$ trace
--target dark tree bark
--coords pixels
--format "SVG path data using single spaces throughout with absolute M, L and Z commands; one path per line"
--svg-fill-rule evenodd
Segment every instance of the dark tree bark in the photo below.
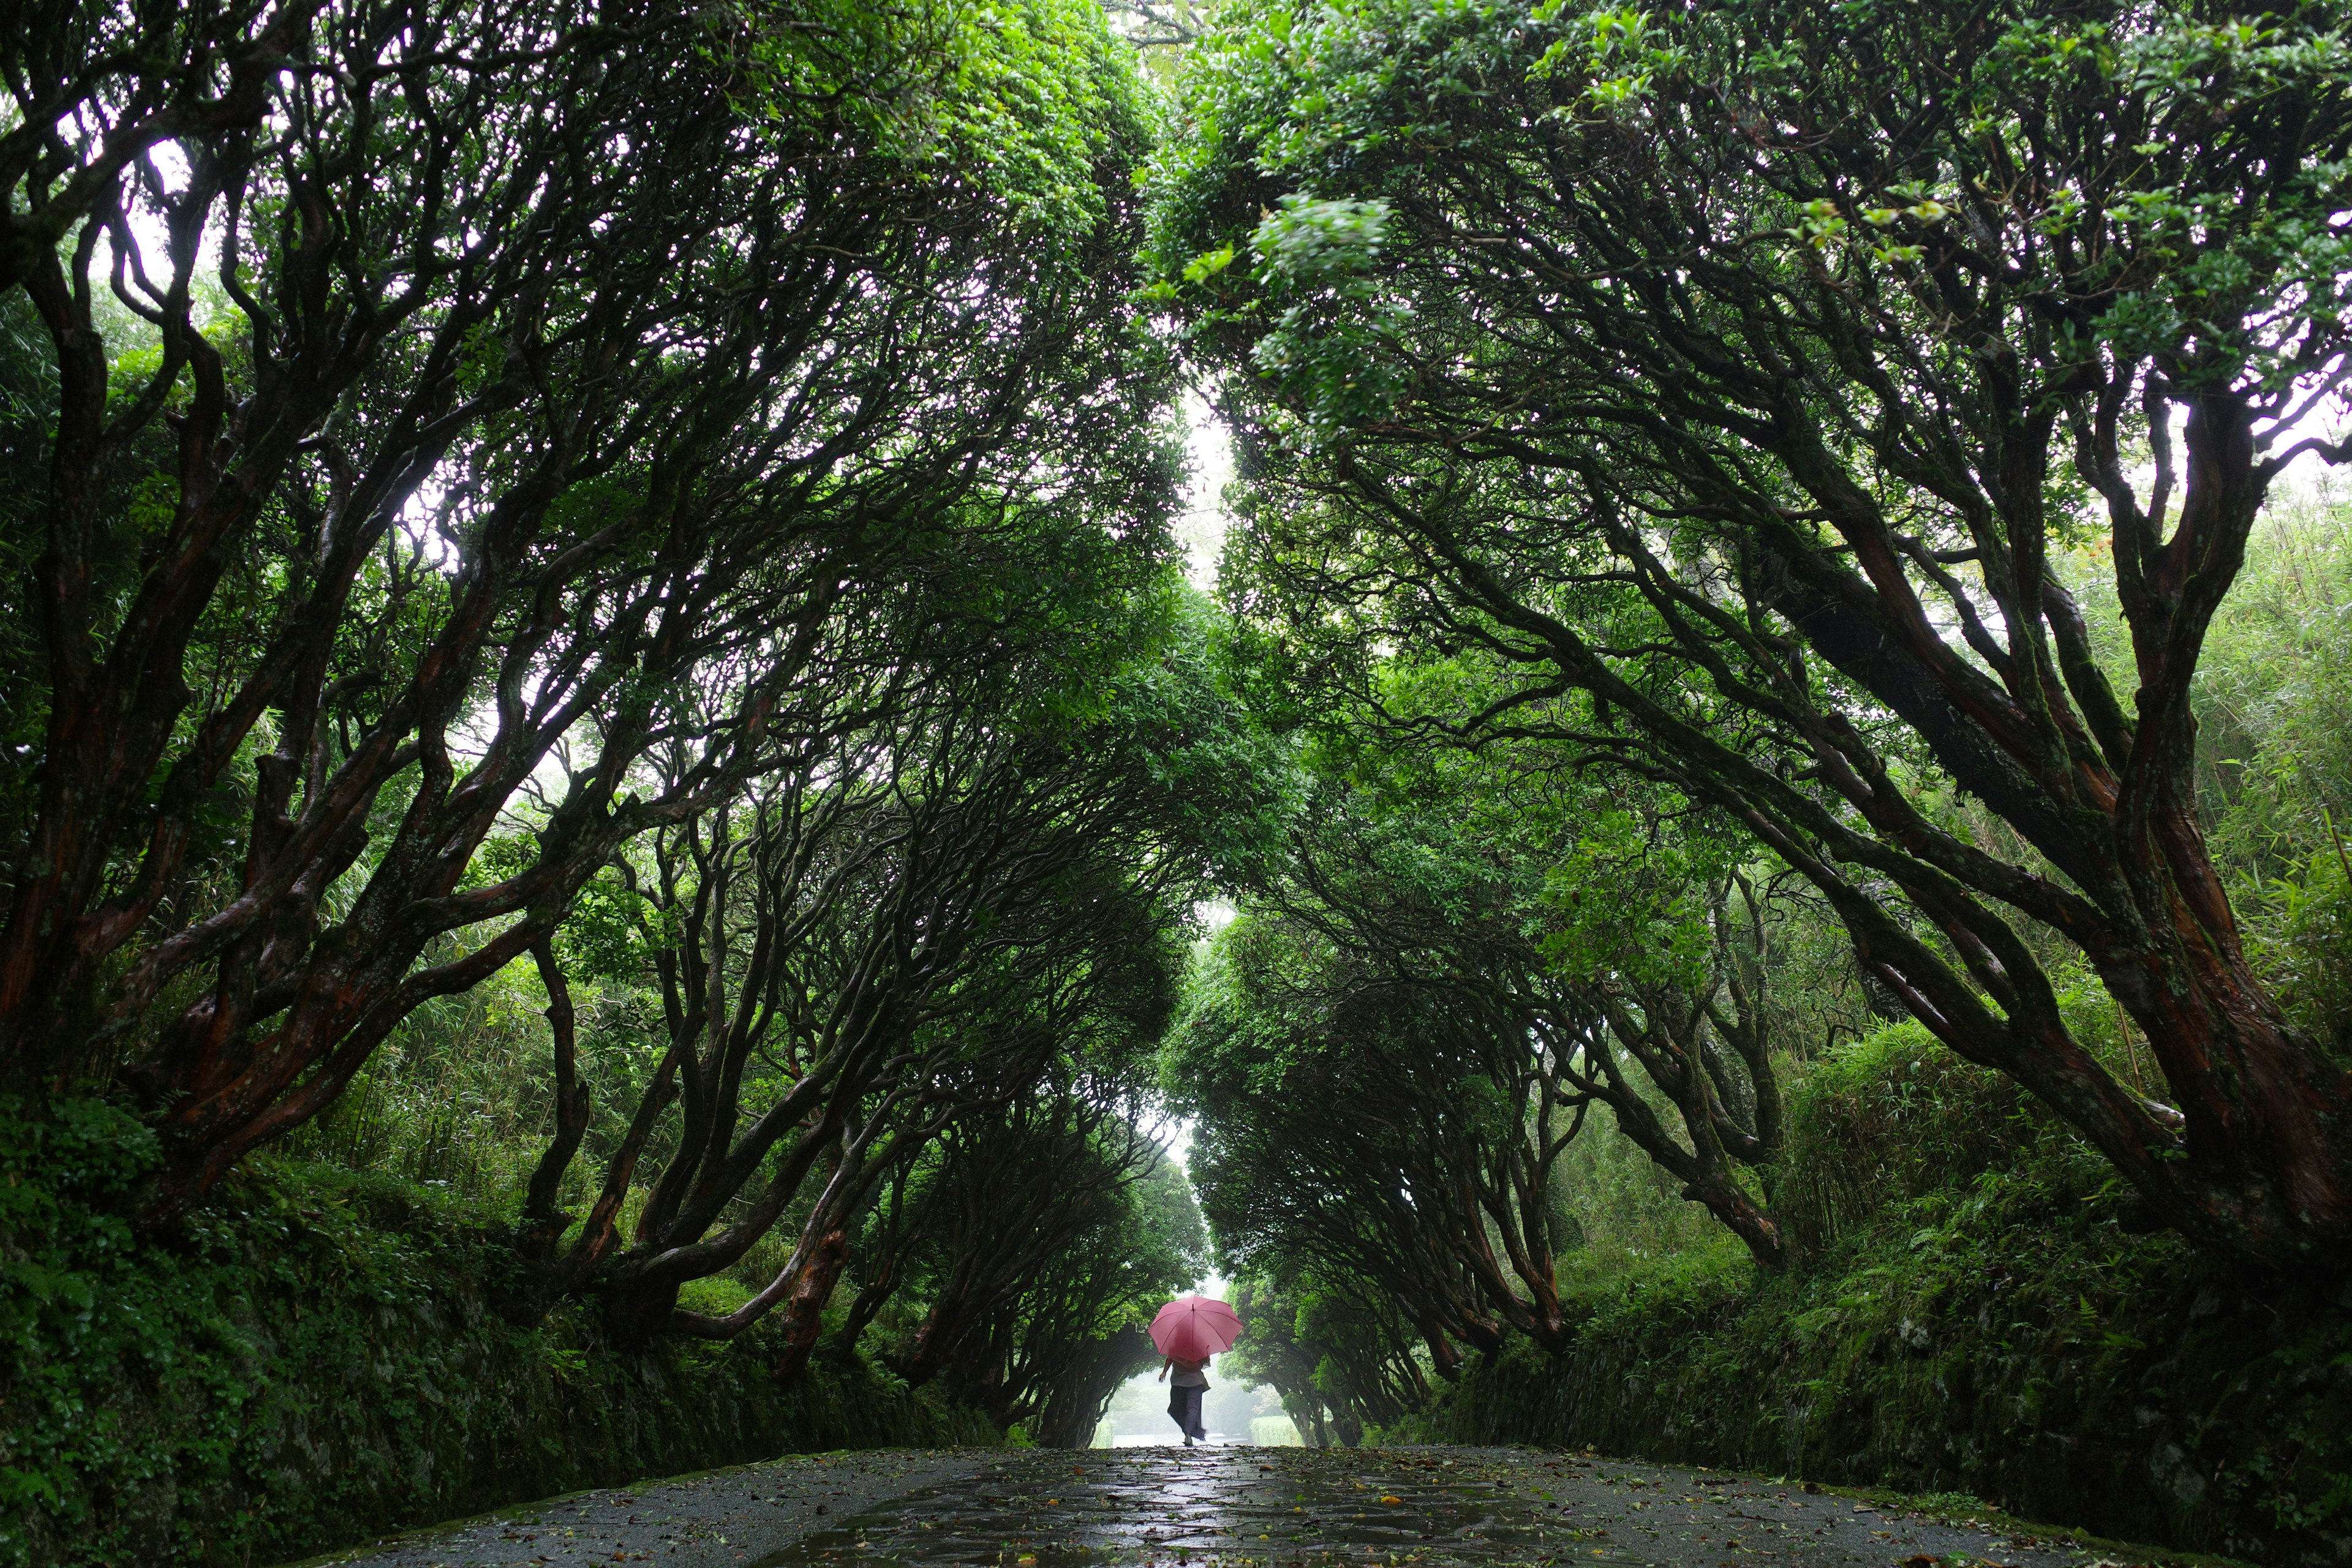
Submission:
M 1121 1385 L 1160 1358 L 1143 1329 L 1130 1324 L 1104 1338 L 1087 1342 L 1070 1356 L 1037 1418 L 1033 1435 L 1040 1446 L 1072 1449 L 1090 1447 L 1112 1401 Z
M 1333 1277 L 1318 1279 L 1291 1292 L 1263 1278 L 1240 1281 L 1233 1302 L 1250 1328 L 1225 1362 L 1229 1372 L 1275 1387 L 1302 1438 L 1317 1447 L 1360 1446 L 1367 1422 L 1385 1426 L 1425 1405 L 1433 1393 L 1412 1352 L 1416 1329 L 1398 1315 L 1391 1300 L 1365 1282 Z M 1458 1363 L 1459 1353 L 1443 1335 L 1426 1327 L 1432 1350 Z
M 0 136 L 0 174 L 17 194 L 0 246 L 51 339 L 59 386 L 40 556 L 17 611 L 40 629 L 31 684 L 46 727 L 0 916 L 0 1077 L 38 1098 L 121 1072 L 164 1132 L 166 1161 L 142 1204 L 158 1220 L 193 1203 L 243 1153 L 319 1113 L 415 1006 L 465 989 L 545 941 L 581 889 L 637 834 L 700 816 L 829 723 L 839 621 L 878 625 L 961 525 L 984 536 L 1064 440 L 1103 456 L 1055 504 L 1150 506 L 1168 476 L 1139 426 L 1165 380 L 1125 339 L 1124 230 L 1134 199 L 1107 152 L 1103 221 L 1040 247 L 994 194 L 960 181 L 918 178 L 854 121 L 863 91 L 919 110 L 940 65 L 919 39 L 804 37 L 850 87 L 824 103 L 773 78 L 761 11 L 431 5 L 394 13 L 294 5 L 105 12 L 68 5 L 6 46 L 23 126 Z M 155 333 L 160 360 L 121 391 L 94 311 L 102 289 Z M 483 845 L 518 812 L 537 829 L 533 852 L 486 877 Z M 215 251 L 226 321 L 203 322 L 196 272 Z M 145 151 L 169 141 L 189 170 L 174 188 Z M 139 248 L 133 216 L 163 226 L 161 255 Z M 640 764 L 659 754 L 667 787 L 639 791 Z
M 2347 377 L 2344 275 L 2304 242 L 2344 207 L 2352 103 L 2341 77 L 2314 64 L 2274 79 L 2200 53 L 2200 7 L 2096 8 L 2062 20 L 1933 5 L 1870 16 L 1811 3 L 1769 13 L 1715 5 L 1664 17 L 1623 46 L 1485 23 L 1404 46 L 1369 16 L 1336 18 L 1298 68 L 1337 82 L 1375 59 L 1381 84 L 1349 110 L 1395 126 L 1371 156 L 1233 149 L 1189 195 L 1220 215 L 1205 243 L 1244 233 L 1286 193 L 1380 201 L 1386 242 L 1334 251 L 1342 279 L 1234 273 L 1202 342 L 1230 363 L 1292 369 L 1234 383 L 1248 469 L 1300 504 L 1261 508 L 1263 583 L 1307 602 L 1387 596 L 1360 633 L 1481 655 L 1525 678 L 1487 713 L 1420 715 L 1429 722 L 1544 738 L 1667 780 L 1738 818 L 1829 898 L 1867 972 L 1957 1054 L 2014 1077 L 2088 1138 L 2163 1218 L 2209 1251 L 2253 1267 L 2340 1272 L 2352 1250 L 2352 1077 L 2291 1026 L 2252 968 L 2196 817 L 2190 692 L 2200 647 L 2272 481 L 2296 455 L 2347 456 L 2296 429 Z M 2023 929 L 2031 921 L 2074 943 L 2153 1047 L 2174 1104 L 2134 1093 L 2072 1037 Z M 2094 631 L 2051 562 L 2054 541 L 2074 527 L 2106 531 L 2132 665 L 2127 699 L 2100 663 Z M 1927 794 L 1943 780 L 1983 801 L 2022 842 L 1990 846 L 1938 820 Z M 2025 33 L 2044 25 L 2103 40 L 2077 69 L 2042 71 Z M 1304 320 L 1328 342 L 1371 345 L 1341 373 L 1281 337 Z M 1284 125 L 1287 103 L 1270 100 L 1215 121 Z M 2282 68 L 2315 21 L 2274 16 Z M 1344 432 L 1297 456 L 1297 429 Z
M 1101 1227 L 1127 1188 L 1160 1159 L 1157 1146 L 1134 1126 L 1130 1107 L 1066 1091 L 961 1117 L 949 1127 L 919 1222 L 905 1240 L 923 1249 L 929 1282 L 928 1310 L 904 1350 L 884 1356 L 889 1368 L 917 1388 L 937 1377 L 965 1352 L 976 1331 L 1016 1315 L 1024 1297 L 1046 1282 L 1081 1238 Z
M 1251 1268 L 1310 1266 L 1324 1279 L 1357 1281 L 1394 1300 L 1426 1339 L 1441 1376 L 1448 1375 L 1460 1346 L 1488 1352 L 1503 1345 L 1507 1326 L 1539 1327 L 1534 1310 L 1493 1255 L 1477 1184 L 1460 1177 L 1527 1131 L 1511 1125 L 1484 1125 L 1473 1093 L 1465 1090 L 1459 1037 L 1414 1000 L 1405 1025 L 1380 1014 L 1398 994 L 1391 987 L 1369 1003 L 1341 982 L 1318 994 L 1304 1011 L 1318 1024 L 1312 1044 L 1301 1040 L 1276 1088 L 1236 1079 L 1207 1080 L 1188 1068 L 1184 1095 L 1199 1123 L 1191 1167 L 1213 1229 L 1235 1263 Z M 1548 1236 L 1528 1262 L 1530 1273 L 1549 1265 Z
M 570 1217 L 558 1209 L 559 1183 L 586 1132 L 592 1101 L 588 1086 L 579 1079 L 577 1059 L 577 1017 L 567 980 L 556 960 L 551 942 L 543 940 L 532 948 L 532 956 L 550 999 L 547 1013 L 553 1042 L 555 1132 L 528 1184 L 517 1239 L 518 1248 L 531 1258 L 548 1257 L 568 1226 Z
M 638 1343 L 667 1331 L 730 1339 L 778 1310 L 820 1310 L 842 1275 L 873 1194 L 953 1125 L 978 1125 L 1044 1092 L 1049 1075 L 1098 1049 L 1110 1060 L 1160 1026 L 1173 1004 L 1171 900 L 1202 873 L 1195 787 L 1228 791 L 1239 781 L 1216 773 L 1171 790 L 1167 769 L 1185 741 L 1154 731 L 1024 731 L 997 703 L 986 650 L 1015 640 L 1006 624 L 990 623 L 973 659 L 886 660 L 878 675 L 898 697 L 850 704 L 866 727 L 804 752 L 743 798 L 651 835 L 614 874 L 642 900 L 641 929 L 667 1040 L 663 1061 L 607 1167 L 595 1206 L 562 1256 L 542 1255 L 509 1310 L 527 1319 L 566 1293 L 593 1293 L 616 1339 Z M 753 1298 L 723 1318 L 678 1310 L 680 1287 L 733 1267 L 796 1205 L 814 1179 L 793 1259 Z M 618 1210 L 656 1128 L 671 1134 L 632 1234 L 621 1235 Z M 1042 1264 L 1055 1240 L 1052 1181 L 1041 1172 L 1036 1234 L 1010 1237 L 1003 1259 Z M 540 1181 L 560 1187 L 562 1125 Z M 1063 627 L 1052 623 L 1034 657 L 1057 657 Z M 525 1215 L 524 1242 L 564 1222 Z M 793 1346 L 814 1319 L 794 1319 Z M 804 1346 L 778 1371 L 795 1374 Z
M 13 8 L 0 37 L 0 71 L 14 101 L 17 122 L 0 137 L 0 187 L 10 196 L 0 214 L 0 293 L 14 289 L 41 271 L 79 224 L 116 203 L 118 183 L 159 148 L 184 139 L 201 141 L 257 128 L 270 101 L 271 78 L 285 70 L 328 69 L 312 51 L 322 0 L 128 7 L 99 0 L 61 0 Z M 514 63 L 543 63 L 549 53 L 530 51 Z

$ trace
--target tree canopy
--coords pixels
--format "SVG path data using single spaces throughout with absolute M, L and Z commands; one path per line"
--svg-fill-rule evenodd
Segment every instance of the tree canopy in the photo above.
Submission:
M 2334 7 L 1739 5 L 1647 11 L 1348 3 L 1230 8 L 1186 75 L 1185 134 L 1160 160 L 1155 293 L 1223 383 L 1248 487 L 1226 589 L 1277 681 L 1403 732 L 1541 739 L 1579 760 L 1666 783 L 1739 826 L 1832 902 L 1866 973 L 1957 1053 L 2014 1077 L 2080 1129 L 2163 1218 L 2218 1251 L 2263 1267 L 2333 1267 L 2352 1221 L 2352 1079 L 2255 973 L 2197 807 L 2192 690 L 2200 651 L 2273 481 L 2295 458 L 2347 455 L 2305 425 L 2347 377 L 2344 227 L 2352 103 Z M 2083 955 L 2152 1047 L 2167 1092 L 2121 1082 L 2069 1029 L 2039 933 Z M 2109 541 L 2123 647 L 2105 650 L 2057 557 L 2089 536 Z M 1381 676 L 1390 658 L 1466 660 L 1482 672 L 1472 689 L 1399 691 Z M 1988 832 L 1956 821 L 1952 799 L 1990 814 Z
M 14 110 L 0 137 L 8 655 L 0 795 L 9 902 L 0 931 L 0 1067 L 13 1093 L 125 1096 L 162 1140 L 136 1217 L 169 1226 L 257 1151 L 334 1147 L 449 998 L 520 984 L 544 1007 L 543 1045 L 500 1063 L 546 1118 L 509 1194 L 513 1265 L 497 1297 L 518 1322 L 584 1300 L 623 1344 L 676 1332 L 729 1339 L 780 1312 L 778 1375 L 805 1365 L 851 1261 L 870 1322 L 899 1255 L 933 1258 L 950 1192 L 1029 1204 L 1061 1287 L 1024 1277 L 978 1292 L 984 1333 L 914 1339 L 1002 1420 L 1088 1433 L 1141 1310 L 1198 1272 L 1197 1224 L 1140 1131 L 1153 1047 L 1175 1005 L 1192 906 L 1271 834 L 1279 768 L 1213 675 L 1203 607 L 1177 574 L 1175 366 L 1134 305 L 1150 94 L 1092 3 L 566 7 L 262 4 L 46 6 L 0 45 Z M 875 1215 L 910 1192 L 921 1221 L 899 1234 Z M 950 1279 L 922 1275 L 932 1312 L 957 1310 Z
M 2339 1282 L 2352 1254 L 2350 506 L 2299 479 L 2352 458 L 2332 426 L 2352 378 L 2352 25 L 2334 3 L 1705 0 L 1653 11 L 1542 0 L 952 0 L 510 5 L 507 0 L 60 0 L 0 28 L 0 1110 L 135 1135 L 138 1173 L 105 1192 L 107 1232 L 164 1247 L 257 1167 L 365 1170 L 461 1207 L 498 1313 L 527 1330 L 562 1314 L 626 1353 L 677 1337 L 751 1346 L 780 1380 L 859 1358 L 1052 1444 L 1089 1441 L 1160 1300 L 1223 1268 L 1253 1327 L 1236 1357 L 1318 1441 L 1361 1441 L 1515 1340 L 1568 1354 L 1581 1330 L 1574 1282 L 1614 1259 L 1679 1247 L 1801 1281 L 1866 1174 L 1804 1168 L 1855 1053 L 1948 1047 L 2007 1117 L 2031 1094 L 2118 1227 L 2176 1230 L 2219 1268 Z M 1180 549 L 1188 389 L 1208 393 L 1238 458 L 1213 597 Z

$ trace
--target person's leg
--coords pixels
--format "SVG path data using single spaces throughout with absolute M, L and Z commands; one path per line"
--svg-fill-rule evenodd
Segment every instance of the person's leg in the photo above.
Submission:
M 1188 1391 L 1181 1386 L 1171 1387 L 1169 1406 L 1169 1415 L 1179 1427 L 1181 1433 L 1190 1440 L 1190 1426 L 1186 1414 L 1186 1397 Z
M 1184 1426 L 1188 1436 L 1197 1440 L 1205 1440 L 1206 1435 L 1202 1416 L 1205 1389 L 1194 1387 L 1185 1390 L 1187 1395 Z

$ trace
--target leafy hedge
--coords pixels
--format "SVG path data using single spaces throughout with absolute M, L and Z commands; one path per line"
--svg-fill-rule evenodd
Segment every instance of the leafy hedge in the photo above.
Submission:
M 495 1235 L 408 1185 L 321 1166 L 264 1163 L 235 1179 L 169 1238 L 142 1237 L 121 1218 L 119 1198 L 154 1159 L 152 1137 L 112 1106 L 83 1100 L 35 1122 L 0 1109 L 0 1564 L 260 1563 L 297 1557 L 399 1528 L 572 1489 L 816 1448 L 998 1441 L 982 1417 L 905 1391 L 866 1365 L 820 1364 L 794 1388 L 779 1393 L 767 1373 L 773 1351 L 756 1336 L 726 1347 L 698 1343 L 636 1356 L 609 1350 L 585 1316 L 561 1314 L 535 1331 L 509 1326 L 487 1305 L 504 1255 Z
M 2024 1517 L 2283 1564 L 2352 1563 L 2352 1303 L 2291 1288 L 2252 1288 L 2213 1273 L 2173 1236 L 2132 1234 L 2135 1205 L 2105 1164 L 2012 1088 L 1892 1028 L 1836 1055 L 1798 1096 L 1786 1165 L 1810 1184 L 1783 1194 L 1796 1228 L 1828 1241 L 1806 1268 L 1767 1280 L 1740 1257 L 1712 1252 L 1580 1294 L 1580 1335 L 1556 1361 L 1521 1342 L 1468 1373 L 1410 1434 L 1430 1440 L 1542 1443 L 1917 1491 L 1969 1493 Z

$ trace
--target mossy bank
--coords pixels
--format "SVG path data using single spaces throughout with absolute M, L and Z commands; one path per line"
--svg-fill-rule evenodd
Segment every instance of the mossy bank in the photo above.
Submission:
M 609 1350 L 583 1314 L 560 1312 L 536 1330 L 515 1329 L 489 1310 L 502 1255 L 496 1236 L 402 1185 L 312 1166 L 264 1165 L 226 1183 L 215 1200 L 165 1238 L 142 1236 L 119 1218 L 119 1197 L 144 1163 L 138 1126 L 101 1104 L 82 1103 L 35 1125 L 10 1120 L 0 1145 L 0 1564 L 270 1564 L 414 1525 L 556 1493 L 814 1448 L 999 1441 L 983 1417 L 929 1397 L 915 1397 L 864 1364 L 826 1361 L 785 1391 L 768 1375 L 773 1350 L 755 1335 L 731 1345 L 673 1344 L 643 1355 Z
M 2135 1234 L 2136 1207 L 2106 1169 L 2009 1085 L 1934 1051 L 1905 1027 L 1841 1053 L 1808 1085 L 1788 1167 L 1809 1184 L 1775 1194 L 1811 1262 L 1769 1280 L 1733 1252 L 1686 1258 L 1584 1288 L 1571 1304 L 1582 1328 L 1557 1358 L 1521 1342 L 1469 1371 L 1410 1430 L 1431 1441 L 1534 1443 L 1924 1493 L 1967 1493 L 2024 1518 L 2288 1566 L 2352 1563 L 2352 1311 L 2340 1293 L 2218 1275 L 2172 1236 Z

